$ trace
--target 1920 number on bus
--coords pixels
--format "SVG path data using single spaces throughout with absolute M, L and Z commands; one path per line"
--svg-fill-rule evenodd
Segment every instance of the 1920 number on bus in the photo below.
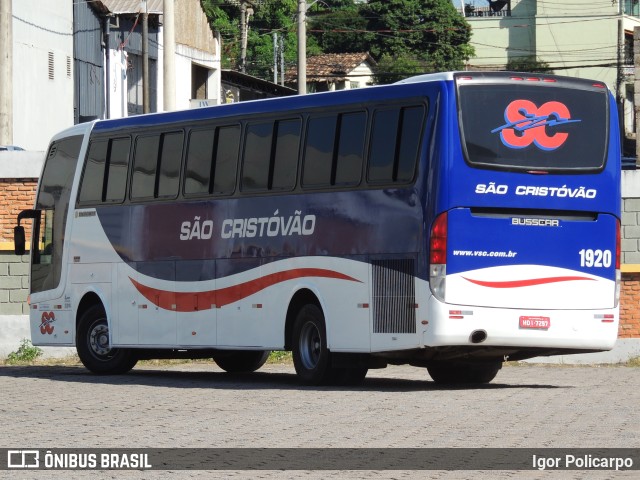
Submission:
M 580 266 L 590 268 L 609 268 L 612 263 L 612 254 L 611 250 L 589 249 L 583 249 L 579 251 L 580 261 Z

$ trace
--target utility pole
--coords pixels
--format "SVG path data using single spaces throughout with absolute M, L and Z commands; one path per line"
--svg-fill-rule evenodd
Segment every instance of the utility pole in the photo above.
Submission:
M 274 32 L 272 36 L 273 36 L 273 63 L 274 67 L 273 79 L 273 83 L 277 84 L 278 82 L 278 36 L 277 32 Z
M 241 43 L 240 66 L 240 70 L 242 73 L 246 73 L 246 60 L 247 38 L 247 31 L 246 4 L 243 0 L 241 3 L 240 10 L 241 37 Z
M 143 113 L 150 113 L 150 96 L 149 73 L 148 31 L 148 9 L 147 0 L 142 0 L 144 5 L 144 10 L 142 13 L 143 18 L 142 27 L 142 57 L 143 66 L 142 64 L 143 76 Z
M 280 74 L 281 72 L 280 78 L 281 86 L 285 86 L 285 69 L 284 48 L 284 36 L 280 36 L 279 42 L 280 60 Z
M 110 85 L 111 83 L 111 69 L 110 40 L 111 16 L 107 14 L 103 19 L 103 24 L 104 34 L 103 39 L 105 54 L 105 102 L 104 119 L 110 119 L 111 93 Z
M 298 0 L 298 16 L 297 20 L 298 32 L 298 64 L 297 68 L 298 76 L 298 94 L 302 95 L 306 94 L 306 7 L 306 0 Z
M 13 144 L 13 84 L 12 80 L 13 70 L 13 49 L 12 26 L 12 0 L 0 0 L 0 144 Z
M 625 51 L 625 34 L 623 20 L 624 10 L 623 12 L 622 2 L 619 2 L 618 8 L 619 10 L 617 36 L 617 58 L 616 81 L 616 96 L 618 111 L 618 117 L 620 129 L 620 138 L 621 146 L 624 146 L 625 136 L 625 120 L 624 111 L 625 93 L 623 64 L 625 60 L 624 49 Z
M 163 101 L 164 111 L 172 111 L 176 109 L 176 82 L 175 59 L 175 17 L 174 0 L 164 0 L 163 5 L 163 41 L 164 45 L 163 56 L 164 69 L 163 70 Z
M 246 73 L 246 57 L 247 53 L 248 31 L 248 24 L 250 16 L 254 13 L 253 8 L 249 5 L 247 7 L 247 0 L 241 0 L 240 12 L 241 16 L 240 20 L 241 26 L 241 47 L 240 70 L 242 73 Z

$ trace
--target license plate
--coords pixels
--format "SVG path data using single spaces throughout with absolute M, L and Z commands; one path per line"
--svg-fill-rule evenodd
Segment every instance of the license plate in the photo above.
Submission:
M 548 329 L 550 326 L 550 317 L 534 316 L 519 316 L 519 322 L 520 328 L 533 329 Z

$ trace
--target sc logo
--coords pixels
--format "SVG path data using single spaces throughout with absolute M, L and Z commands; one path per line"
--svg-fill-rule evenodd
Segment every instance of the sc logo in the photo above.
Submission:
M 502 143 L 508 148 L 517 149 L 526 148 L 532 144 L 545 151 L 552 151 L 563 145 L 570 134 L 563 132 L 550 133 L 551 127 L 579 122 L 582 120 L 571 119 L 570 111 L 566 105 L 557 101 L 547 102 L 538 107 L 532 102 L 524 99 L 518 99 L 511 102 L 505 109 L 504 118 L 507 123 L 491 131 L 491 133 L 499 132 Z

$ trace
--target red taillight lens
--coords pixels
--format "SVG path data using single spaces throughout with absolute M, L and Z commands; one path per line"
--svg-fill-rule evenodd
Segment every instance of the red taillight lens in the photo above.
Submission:
M 432 224 L 430 240 L 430 264 L 446 264 L 447 254 L 447 213 L 445 212 L 438 216 Z

